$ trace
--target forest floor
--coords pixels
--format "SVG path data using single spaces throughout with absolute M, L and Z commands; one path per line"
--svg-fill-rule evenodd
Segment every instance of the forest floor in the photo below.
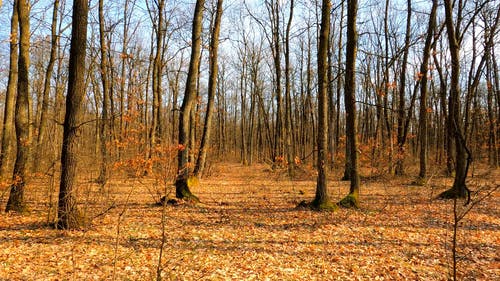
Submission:
M 53 220 L 55 193 L 49 191 L 49 181 L 43 178 L 33 180 L 25 194 L 31 211 L 24 215 L 9 213 L 0 215 L 0 280 L 155 280 L 160 263 L 162 280 L 449 280 L 451 272 L 451 248 L 453 217 L 453 201 L 434 200 L 438 193 L 451 186 L 452 178 L 433 177 L 423 186 L 412 186 L 410 177 L 362 179 L 361 210 L 340 209 L 335 212 L 318 212 L 295 208 L 300 201 L 313 199 L 315 190 L 314 176 L 310 175 L 307 179 L 290 181 L 280 173 L 270 171 L 266 166 L 243 167 L 237 164 L 218 164 L 207 179 L 203 179 L 192 191 L 201 198 L 202 205 L 183 204 L 163 207 L 154 204 L 161 189 L 154 179 L 114 179 L 102 191 L 93 183 L 82 183 L 79 192 L 82 210 L 95 219 L 85 231 L 64 231 L 52 229 L 47 222 Z M 497 191 L 475 206 L 460 224 L 458 232 L 458 275 L 460 280 L 500 280 L 500 191 Z M 500 172 L 487 170 L 469 179 L 469 187 L 475 191 L 483 185 L 500 185 Z M 347 192 L 349 183 L 329 180 L 329 194 L 333 200 L 340 200 Z M 7 193 L 2 191 L 0 199 L 0 207 L 5 208 Z M 162 242 L 162 228 L 164 233 L 162 258 L 159 264 L 159 255 Z M 463 210 L 462 202 L 457 209 Z M 162 227 L 162 212 L 165 219 Z

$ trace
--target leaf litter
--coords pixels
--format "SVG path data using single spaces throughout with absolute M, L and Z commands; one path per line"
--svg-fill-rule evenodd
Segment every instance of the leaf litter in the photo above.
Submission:
M 406 185 L 410 178 L 396 178 L 382 181 L 368 180 L 363 182 L 361 194 L 362 201 L 360 210 L 341 209 L 335 212 L 317 212 L 295 208 L 303 200 L 313 200 L 315 189 L 314 178 L 294 181 L 276 177 L 263 166 L 245 167 L 235 164 L 220 164 L 216 175 L 204 179 L 192 190 L 203 202 L 199 205 L 181 204 L 177 206 L 166 206 L 165 241 L 161 265 L 162 280 L 449 280 L 451 269 L 452 202 L 432 200 L 432 195 L 449 187 L 449 179 L 436 177 L 428 185 L 420 187 Z M 97 186 L 88 188 L 85 204 L 89 213 L 104 210 L 112 204 L 116 206 L 94 220 L 91 226 L 83 231 L 64 231 L 51 229 L 47 223 L 49 204 L 43 182 L 35 181 L 28 186 L 27 195 L 30 213 L 22 215 L 8 213 L 0 216 L 0 280 L 155 280 L 162 237 L 161 206 L 155 206 L 150 192 L 154 179 L 139 181 L 114 179 L 105 197 Z M 494 280 L 500 276 L 500 238 L 499 195 L 497 191 L 471 211 L 461 224 L 458 232 L 459 278 L 465 280 Z M 348 190 L 348 183 L 332 179 L 328 182 L 331 200 L 339 200 Z M 483 181 L 494 181 L 496 173 Z M 6 199 L 0 198 L 3 207 Z

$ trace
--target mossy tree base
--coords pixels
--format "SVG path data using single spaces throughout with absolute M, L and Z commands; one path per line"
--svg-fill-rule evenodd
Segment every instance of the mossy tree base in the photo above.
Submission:
M 339 201 L 338 205 L 343 208 L 350 208 L 359 209 L 359 201 L 358 196 L 352 193 L 349 194 L 341 200 Z
M 178 178 L 175 183 L 176 189 L 176 198 L 184 200 L 189 202 L 196 203 L 200 203 L 200 201 L 198 197 L 193 194 L 190 190 L 190 186 L 194 186 L 197 181 L 189 178 L 190 179 L 182 178 Z
M 310 209 L 316 211 L 328 211 L 333 212 L 337 210 L 338 206 L 332 202 L 328 201 L 320 203 L 315 201 L 309 203 L 304 200 L 297 205 L 297 208 L 303 208 Z

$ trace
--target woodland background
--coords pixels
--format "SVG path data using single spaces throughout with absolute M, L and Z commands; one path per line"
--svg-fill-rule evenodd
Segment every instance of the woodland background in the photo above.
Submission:
M 9 211 L 0 222 L 3 263 L 0 278 L 29 279 L 40 273 L 49 279 L 60 274 L 78 279 L 93 275 L 88 269 L 96 267 L 95 278 L 130 279 L 235 278 L 304 278 L 308 275 L 328 279 L 351 274 L 360 278 L 466 278 L 487 280 L 498 275 L 498 171 L 500 152 L 500 73 L 498 69 L 500 2 L 494 0 L 392 1 L 192 1 L 142 0 L 110 1 L 15 1 L 2 2 L 0 13 L 0 94 L 3 108 L 0 165 L 2 188 L 0 203 Z M 54 274 L 18 267 L 28 260 L 22 249 L 35 243 L 46 256 L 39 256 L 41 267 L 55 265 Z M 104 260 L 90 266 L 86 258 L 112 251 Z M 69 257 L 68 264 L 55 264 L 49 255 Z M 241 263 L 220 264 L 229 256 L 241 256 Z M 413 259 L 419 251 L 429 254 L 415 258 L 426 266 L 416 268 Z M 267 272 L 263 267 L 272 255 L 277 261 Z M 48 241 L 61 238 L 68 245 L 62 248 Z M 338 206 L 352 209 L 324 213 L 311 210 L 336 210 Z M 84 232 L 54 231 L 50 226 L 60 229 L 80 229 Z M 346 254 L 330 255 L 333 246 Z M 124 257 L 133 252 L 138 254 L 127 263 Z M 244 269 L 252 260 L 256 256 L 256 267 Z M 343 258 L 355 256 L 368 258 L 354 261 Z M 364 264 L 366 269 L 352 268 L 352 264 Z M 384 244 L 383 250 L 365 254 Z M 436 196 L 453 201 L 435 201 Z M 242 249 L 241 245 L 260 245 Z M 291 260 L 292 268 L 283 266 Z

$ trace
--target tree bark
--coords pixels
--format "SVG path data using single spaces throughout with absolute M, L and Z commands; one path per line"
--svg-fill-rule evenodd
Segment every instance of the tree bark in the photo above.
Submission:
M 327 172 L 328 136 L 328 99 L 327 95 L 328 85 L 328 63 L 327 59 L 328 53 L 328 44 L 330 28 L 330 16 L 331 4 L 329 0 L 323 0 L 322 2 L 321 25 L 319 41 L 318 57 L 318 126 L 317 149 L 318 153 L 317 162 L 317 168 L 318 174 L 315 198 L 312 204 L 313 208 L 324 210 L 329 210 L 333 209 L 337 206 L 331 202 L 328 195 L 327 184 Z
M 47 123 L 47 117 L 49 104 L 51 80 L 54 68 L 57 52 L 59 40 L 59 37 L 57 33 L 57 29 L 58 25 L 57 20 L 58 18 L 59 0 L 55 0 L 53 6 L 52 20 L 51 27 L 51 45 L 49 61 L 47 66 L 45 75 L 44 80 L 44 85 L 42 97 L 42 104 L 40 118 L 40 122 L 38 128 L 38 134 L 35 149 L 35 159 L 42 159 L 42 152 L 44 147 L 42 147 L 45 138 Z M 36 169 L 41 167 L 38 165 L 32 165 Z
M 399 100 L 397 120 L 397 147 L 398 151 L 396 159 L 395 175 L 404 175 L 405 144 L 406 143 L 405 126 L 406 121 L 405 106 L 406 102 L 405 102 L 407 66 L 408 57 L 409 53 L 411 34 L 411 17 L 412 11 L 411 0 L 407 0 L 407 18 L 406 25 L 405 42 L 402 63 L 401 68 L 399 88 Z
M 13 156 L 16 145 L 15 127 L 14 123 L 17 91 L 18 69 L 18 59 L 19 55 L 18 44 L 19 19 L 17 7 L 19 1 L 15 0 L 14 2 L 11 20 L 11 31 L 9 69 L 9 74 L 4 109 L 0 160 L 0 178 L 5 179 L 12 177 L 12 162 L 14 155 Z
M 349 173 L 350 179 L 350 187 L 349 194 L 338 203 L 343 207 L 350 207 L 359 208 L 359 196 L 360 180 L 358 172 L 357 135 L 356 137 L 356 101 L 355 97 L 356 83 L 356 61 L 358 34 L 357 35 L 356 23 L 358 4 L 357 0 L 349 0 L 347 6 L 348 11 L 347 18 L 347 37 L 346 60 L 345 85 L 344 90 L 346 117 L 347 149 L 349 150 L 350 164 L 350 169 Z
M 218 71 L 218 51 L 220 28 L 221 19 L 223 11 L 222 6 L 224 0 L 217 0 L 217 4 L 215 18 L 213 26 L 212 35 L 210 46 L 209 76 L 208 87 L 208 100 L 207 109 L 201 142 L 200 146 L 200 150 L 196 165 L 194 172 L 194 176 L 200 177 L 203 173 L 205 166 L 208 147 L 211 139 L 212 121 L 214 101 L 216 92 Z
M 106 184 L 108 177 L 108 170 L 107 168 L 109 160 L 109 154 L 107 144 L 109 136 L 108 135 L 109 120 L 108 114 L 110 87 L 107 59 L 108 59 L 108 51 L 105 36 L 105 29 L 103 0 L 99 0 L 98 8 L 99 12 L 99 27 L 100 49 L 101 60 L 100 61 L 100 69 L 103 92 L 101 122 L 99 123 L 100 127 L 99 131 L 100 137 L 100 153 L 101 155 L 100 170 L 97 182 L 102 185 Z
M 29 55 L 30 39 L 29 0 L 18 0 L 17 3 L 17 10 L 19 18 L 19 48 L 18 67 L 17 94 L 15 113 L 15 126 L 17 141 L 17 149 L 16 158 L 14 166 L 13 178 L 13 182 L 10 188 L 9 198 L 6 207 L 6 211 L 10 211 L 21 212 L 25 211 L 25 205 L 24 194 L 29 161 L 31 156 L 31 143 L 29 117 L 29 71 L 30 59 Z
M 178 162 L 177 175 L 175 184 L 176 188 L 176 198 L 185 199 L 196 201 L 195 202 L 200 200 L 190 191 L 190 181 L 188 181 L 190 174 L 190 165 L 188 162 L 190 148 L 188 144 L 190 137 L 190 117 L 196 96 L 198 70 L 200 61 L 201 39 L 202 24 L 205 0 L 197 0 L 194 13 L 192 31 L 191 55 L 184 97 L 179 118 L 179 129 Z
M 288 175 L 290 178 L 294 178 L 295 163 L 293 147 L 292 114 L 291 84 L 290 73 L 290 31 L 292 23 L 294 6 L 294 0 L 291 0 L 290 7 L 289 16 L 286 29 L 285 40 L 285 53 L 284 51 L 285 59 L 285 111 L 286 147 L 286 153 L 288 165 L 287 164 L 288 171 Z M 326 41 L 329 41 L 329 36 L 328 36 Z M 327 34 L 329 35 L 329 29 Z M 327 80 L 329 85 L 328 78 Z
M 453 5 L 451 0 L 444 0 L 445 12 L 445 23 L 448 35 L 448 40 L 451 59 L 451 69 L 450 92 L 448 108 L 449 121 L 448 124 L 449 137 L 453 137 L 455 142 L 455 176 L 452 188 L 440 194 L 438 197 L 443 198 L 463 198 L 471 196 L 465 182 L 467 175 L 470 159 L 467 155 L 468 151 L 462 131 L 462 127 L 460 99 L 460 40 L 453 18 Z M 458 18 L 458 22 L 462 19 Z
M 77 229 L 82 227 L 85 223 L 81 213 L 78 209 L 75 196 L 76 188 L 77 157 L 79 152 L 77 146 L 77 142 L 78 132 L 80 124 L 78 119 L 82 109 L 83 98 L 85 97 L 85 86 L 84 82 L 86 70 L 85 65 L 87 38 L 88 0 L 74 0 L 73 5 L 72 29 L 69 64 L 69 68 L 68 87 L 66 99 L 66 109 L 64 123 L 63 140 L 61 156 L 61 176 L 58 206 L 58 220 L 55 226 L 60 229 Z
M 420 81 L 420 94 L 419 129 L 420 145 L 419 178 L 424 179 L 427 174 L 427 157 L 428 135 L 427 121 L 428 117 L 427 93 L 428 89 L 428 68 L 431 49 L 436 23 L 436 17 L 438 1 L 437 0 L 433 0 L 433 2 L 429 19 L 427 34 L 424 46 L 422 63 L 421 64 L 419 76 L 421 76 Z

